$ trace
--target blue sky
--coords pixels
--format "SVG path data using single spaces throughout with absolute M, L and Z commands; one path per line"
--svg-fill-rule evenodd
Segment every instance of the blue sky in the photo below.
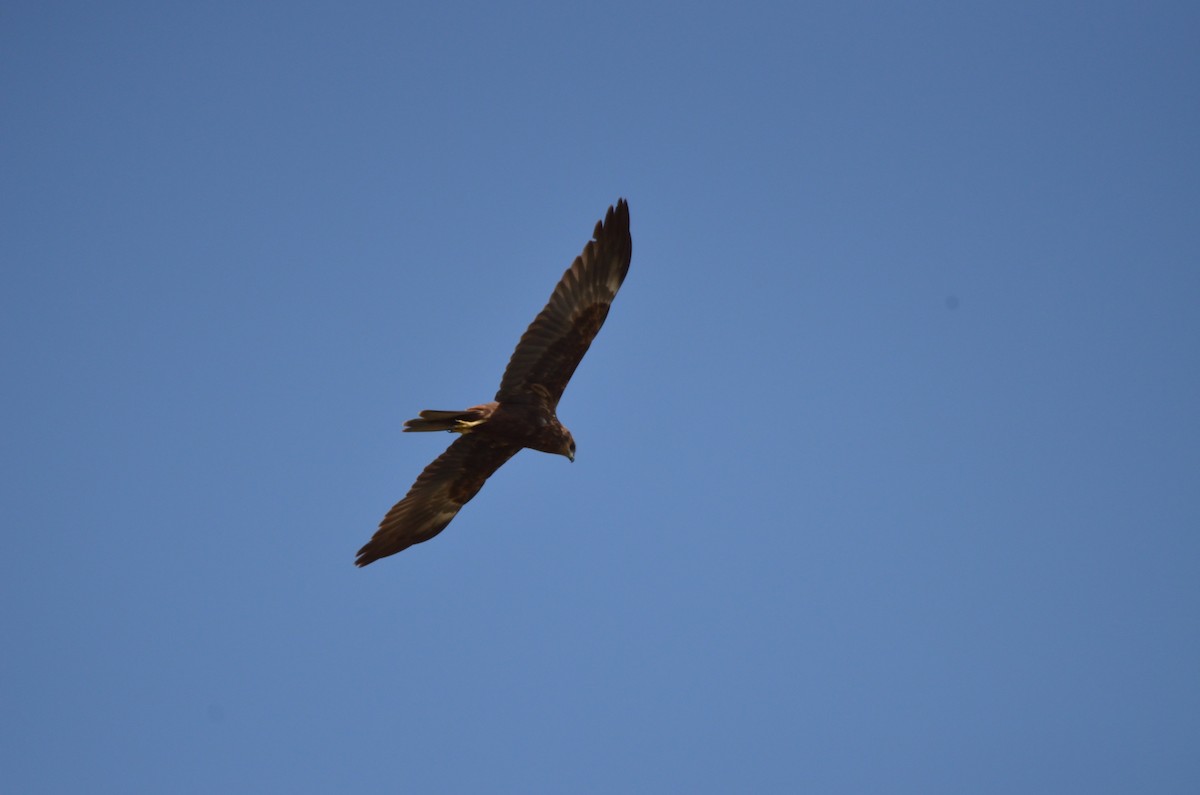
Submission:
M 0 14 L 0 233 L 4 439 L 2 461 L 3 779 L 19 792 L 451 792 L 1194 793 L 1200 781 L 1200 100 L 1200 12 L 1190 3 L 478 4 L 474 3 L 13 3 Z M 635 253 L 627 282 L 559 407 L 580 446 L 576 462 L 524 451 L 435 540 L 358 571 L 353 554 L 448 437 L 401 435 L 401 423 L 422 408 L 460 408 L 491 398 L 511 349 L 610 203 L 629 197 Z

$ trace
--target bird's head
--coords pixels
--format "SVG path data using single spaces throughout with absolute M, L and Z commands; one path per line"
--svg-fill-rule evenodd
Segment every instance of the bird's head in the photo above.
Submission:
M 572 462 L 574 461 L 576 449 L 576 444 L 570 432 L 564 429 L 564 435 L 560 454 L 568 458 Z

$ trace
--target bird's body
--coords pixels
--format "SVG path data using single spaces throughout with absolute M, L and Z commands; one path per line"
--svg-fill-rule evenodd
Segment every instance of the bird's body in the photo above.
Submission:
M 405 432 L 450 431 L 462 436 L 422 472 L 405 497 L 390 510 L 371 540 L 359 550 L 356 565 L 363 566 L 433 537 L 443 529 L 501 465 L 523 448 L 575 458 L 575 441 L 556 416 L 557 404 L 566 385 L 605 320 L 612 300 L 627 274 L 631 256 L 628 205 L 621 199 L 596 226 L 593 237 L 560 280 L 547 304 L 522 337 L 507 366 L 494 401 L 459 411 L 427 410 L 405 424 Z
M 427 410 L 419 413 L 421 417 L 405 422 L 405 432 L 445 431 L 489 437 L 509 443 L 520 442 L 522 447 L 553 454 L 565 454 L 573 460 L 574 444 L 569 432 L 559 421 L 551 408 L 543 404 L 493 401 L 460 412 Z

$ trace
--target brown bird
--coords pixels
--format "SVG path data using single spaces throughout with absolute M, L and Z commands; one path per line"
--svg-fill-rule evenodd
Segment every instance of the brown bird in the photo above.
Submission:
M 421 411 L 419 417 L 405 422 L 405 432 L 446 431 L 462 434 L 445 452 L 423 470 L 405 497 L 388 512 L 371 540 L 357 552 L 356 565 L 360 567 L 434 537 L 446 527 L 466 502 L 476 495 L 489 476 L 524 447 L 573 459 L 576 448 L 572 435 L 557 419 L 556 406 L 567 384 L 602 325 L 630 266 L 631 250 L 628 204 L 621 198 L 596 225 L 592 238 L 560 279 L 549 300 L 521 338 L 507 366 L 494 401 L 459 411 Z

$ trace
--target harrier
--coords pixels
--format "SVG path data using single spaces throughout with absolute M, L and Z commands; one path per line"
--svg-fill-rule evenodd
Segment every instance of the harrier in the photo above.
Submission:
M 628 204 L 622 198 L 596 226 L 592 238 L 564 274 L 547 303 L 522 336 L 504 372 L 495 400 L 460 411 L 426 410 L 404 424 L 405 432 L 448 431 L 462 435 L 420 474 L 406 496 L 387 513 L 371 540 L 357 552 L 356 565 L 361 567 L 427 540 L 440 533 L 497 469 L 523 448 L 564 456 L 573 462 L 576 446 L 571 434 L 559 421 L 555 412 L 563 391 L 606 318 L 612 301 L 628 272 L 631 256 Z

